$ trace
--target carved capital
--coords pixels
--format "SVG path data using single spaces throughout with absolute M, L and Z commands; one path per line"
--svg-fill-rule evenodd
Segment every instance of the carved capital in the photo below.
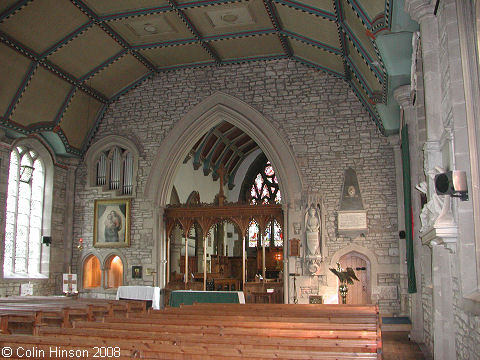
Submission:
M 434 17 L 434 10 L 435 4 L 433 4 L 428 0 L 405 0 L 404 9 L 410 16 L 414 20 L 419 23 L 420 23 L 425 19 L 429 17 Z
M 405 107 L 411 106 L 411 89 L 410 85 L 402 85 L 404 86 L 397 87 L 394 91 L 394 97 L 397 102 L 402 108 L 407 108 Z

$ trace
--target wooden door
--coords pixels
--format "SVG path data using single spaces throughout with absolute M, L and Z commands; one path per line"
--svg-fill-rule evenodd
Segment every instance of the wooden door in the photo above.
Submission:
M 367 259 L 363 256 L 357 253 L 349 253 L 340 258 L 340 263 L 343 269 L 350 267 L 354 270 L 359 281 L 354 281 L 354 285 L 348 285 L 347 304 L 368 304 L 371 302 L 370 297 L 370 265 Z M 339 295 L 339 303 L 341 303 L 341 299 Z

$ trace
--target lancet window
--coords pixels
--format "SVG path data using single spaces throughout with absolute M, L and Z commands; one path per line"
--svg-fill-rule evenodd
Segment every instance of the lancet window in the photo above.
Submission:
M 35 277 L 41 273 L 41 244 L 44 203 L 45 169 L 42 160 L 36 151 L 23 146 L 17 146 L 11 151 L 8 183 L 7 206 L 6 210 L 5 233 L 4 275 L 9 276 Z

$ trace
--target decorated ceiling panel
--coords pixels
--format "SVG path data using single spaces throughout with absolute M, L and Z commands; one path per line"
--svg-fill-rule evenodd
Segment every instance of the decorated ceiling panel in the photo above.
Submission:
M 202 36 L 206 37 L 228 33 L 252 32 L 253 31 L 272 28 L 272 24 L 270 18 L 265 10 L 265 6 L 262 0 L 251 0 L 247 1 L 228 3 L 215 6 L 206 6 L 184 10 L 186 16 L 191 20 L 193 24 Z
M 121 95 L 155 73 L 187 67 L 212 66 L 247 61 L 281 58 L 290 58 L 343 79 L 350 85 L 383 133 L 398 131 L 398 119 L 385 130 L 383 119 L 386 111 L 378 112 L 377 106 L 387 106 L 393 90 L 388 87 L 390 76 L 386 68 L 398 79 L 408 79 L 408 65 L 411 49 L 399 51 L 398 46 L 387 46 L 388 41 L 398 37 L 388 35 L 412 32 L 413 28 L 403 29 L 396 17 L 405 18 L 405 14 L 392 13 L 393 0 L 86 0 L 5 0 L 0 2 L 0 56 L 2 81 L 0 85 L 0 125 L 7 130 L 7 135 L 38 133 L 60 154 L 81 155 L 86 149 L 107 107 Z M 225 145 L 225 149 L 216 148 L 215 159 L 224 159 L 227 152 L 230 160 L 225 164 L 234 168 L 242 156 Z M 403 0 L 396 0 L 395 9 L 403 9 Z M 247 143 L 243 145 L 248 150 L 254 145 Z
M 326 50 L 319 51 L 315 46 L 299 41 L 295 39 L 289 39 L 290 46 L 291 46 L 296 56 L 300 58 L 324 68 L 337 74 L 342 74 L 344 71 L 344 67 L 343 58 L 339 55 L 329 52 Z
M 280 41 L 276 35 L 262 35 L 264 36 L 246 37 L 213 41 L 212 46 L 222 60 L 232 60 L 252 57 L 278 55 L 283 55 L 283 49 Z
M 338 31 L 336 22 L 320 16 L 311 14 L 294 8 L 282 5 L 276 5 L 276 9 L 279 15 L 279 18 L 282 24 L 282 28 L 293 36 L 297 36 L 307 41 L 312 40 L 319 43 L 319 47 L 325 47 L 329 49 L 340 51 L 340 37 Z
M 2 114 L 8 111 L 11 101 L 14 97 L 30 67 L 32 62 L 28 59 L 6 45 L 0 43 L 0 67 L 0 86 L 0 113 Z
M 155 8 L 164 6 L 168 6 L 168 0 L 100 0 L 84 0 L 84 3 L 92 9 L 93 11 L 99 15 L 104 15 L 118 13 L 124 13 L 137 10 L 138 9 L 144 9 Z
M 344 12 L 345 19 L 344 24 L 344 29 L 347 36 L 357 43 L 355 44 L 363 49 L 361 50 L 365 50 L 369 57 L 378 61 L 375 48 L 373 44 L 372 39 L 373 33 L 364 25 L 360 19 L 355 13 L 352 8 L 346 0 L 342 0 L 344 4 L 342 8 Z
M 194 43 L 190 44 L 164 47 L 158 47 L 147 49 L 143 49 L 138 51 L 158 68 L 166 68 L 176 66 L 188 65 L 194 63 L 211 62 L 213 61 L 209 53 L 198 43 Z
M 112 97 L 129 85 L 130 85 L 150 72 L 139 60 L 132 55 L 126 54 L 107 67 L 103 69 L 87 81 L 88 85 L 97 89 L 108 97 Z
M 66 36 L 77 29 L 84 24 L 89 21 L 88 17 L 69 1 L 49 0 L 39 0 L 27 2 L 23 1 L 25 5 L 0 23 L 0 31 L 5 32 L 24 45 L 40 54 L 44 52 Z
M 100 27 L 95 25 L 88 28 L 78 36 L 55 51 L 48 59 L 53 63 L 62 68 L 76 77 L 80 78 L 89 73 L 92 69 L 97 67 L 115 55 L 122 51 L 122 47 L 102 30 Z
M 330 0 L 297 0 L 299 1 L 295 1 L 285 2 L 293 4 L 297 3 L 301 5 L 316 9 L 319 9 L 323 11 L 328 12 L 334 16 L 335 12 L 334 2 Z M 280 2 L 281 4 L 281 1 L 277 1 Z
M 36 126 L 40 126 L 46 123 L 53 123 L 56 119 L 66 97 L 68 93 L 72 88 L 71 84 L 54 75 L 54 74 L 40 66 L 38 66 L 33 73 L 28 85 L 25 89 L 15 107 L 12 117 L 13 122 L 25 127 Z M 45 97 L 45 92 L 52 96 Z
M 370 92 L 381 92 L 382 90 L 383 77 L 382 76 L 383 74 L 376 69 L 376 74 L 365 62 L 357 50 L 353 45 L 350 40 L 346 41 L 348 52 L 348 63 L 354 71 L 356 76 L 360 78 L 366 82 L 365 86 L 366 85 Z
M 103 109 L 103 104 L 80 90 L 77 90 L 73 95 L 69 103 L 59 124 L 55 131 L 62 131 L 69 143 L 76 148 L 81 149 L 85 138 L 94 125 L 98 114 Z
M 145 15 L 116 19 L 108 22 L 107 25 L 110 27 L 131 45 L 152 44 L 181 39 L 192 38 L 192 35 L 185 23 L 178 16 L 176 12 L 172 11 L 167 11 L 149 15 Z

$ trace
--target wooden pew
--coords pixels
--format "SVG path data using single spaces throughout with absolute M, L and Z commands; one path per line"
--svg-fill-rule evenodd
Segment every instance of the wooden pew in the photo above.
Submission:
M 83 320 L 73 321 L 73 328 L 42 326 L 37 332 L 42 336 L 27 339 L 13 335 L 0 336 L 1 346 L 24 347 L 44 346 L 59 344 L 81 348 L 92 346 L 119 346 L 123 352 L 121 356 L 141 357 L 147 359 L 208 359 L 213 358 L 281 359 L 382 359 L 382 349 L 380 324 L 377 307 L 345 307 L 341 305 L 321 307 L 315 306 L 277 306 L 269 309 L 258 305 L 247 310 L 241 305 L 231 305 L 215 309 L 219 304 L 208 306 L 204 305 L 184 307 L 180 309 L 129 314 L 129 318 L 110 315 L 105 316 L 102 323 Z
M 33 297 L 9 297 L 0 299 L 0 333 L 7 334 L 13 330 L 16 332 L 29 330 L 30 333 L 36 334 L 38 328 L 42 326 L 51 325 L 55 325 L 68 328 L 72 326 L 72 321 L 77 320 L 84 320 L 93 321 L 96 319 L 102 319 L 106 316 L 111 316 L 122 314 L 127 318 L 129 314 L 136 313 L 146 313 L 146 302 L 125 300 L 118 301 L 114 300 L 88 299 L 76 299 L 61 297 Z

